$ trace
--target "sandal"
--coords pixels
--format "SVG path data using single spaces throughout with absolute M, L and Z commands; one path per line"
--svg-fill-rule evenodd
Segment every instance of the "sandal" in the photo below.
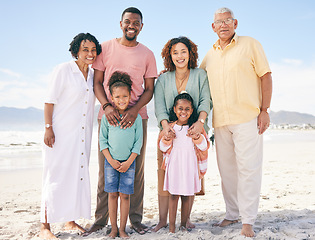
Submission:
M 146 232 L 150 230 L 150 228 L 143 224 L 139 222 L 135 223 L 130 225 L 132 226 L 130 228 L 134 230 L 141 235 L 145 234 Z

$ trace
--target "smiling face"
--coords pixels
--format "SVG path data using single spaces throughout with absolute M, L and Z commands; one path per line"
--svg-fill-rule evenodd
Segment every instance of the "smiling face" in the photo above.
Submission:
M 180 42 L 172 46 L 171 53 L 171 57 L 174 64 L 176 68 L 182 68 L 180 69 L 186 68 L 186 69 L 188 68 L 189 56 L 189 51 L 186 45 Z
M 117 87 L 114 87 L 112 90 L 112 94 L 111 98 L 117 109 L 120 113 L 123 113 L 127 108 L 131 98 L 130 93 L 127 86 L 121 86 Z
M 218 37 L 223 41 L 227 41 L 231 39 L 235 33 L 235 29 L 237 28 L 238 23 L 236 19 L 233 20 L 230 24 L 226 24 L 224 21 L 228 19 L 233 19 L 231 15 L 231 13 L 227 12 L 223 13 L 219 13 L 215 15 L 214 23 L 212 23 L 212 27 L 213 31 L 217 33 Z M 221 24 L 216 24 L 217 21 L 223 21 Z
M 177 122 L 179 125 L 183 125 L 188 124 L 188 121 L 190 117 L 193 112 L 193 108 L 191 102 L 185 99 L 179 99 L 177 102 L 176 106 L 174 108 L 175 115 L 176 115 L 178 119 Z
M 77 56 L 77 60 L 80 65 L 80 63 L 85 64 L 89 64 L 87 65 L 94 63 L 95 59 L 96 61 L 97 52 L 95 43 L 88 40 L 83 40 L 80 45 L 79 52 L 78 50 Z
M 124 38 L 129 41 L 131 41 L 135 40 L 142 29 L 143 25 L 141 18 L 139 14 L 135 13 L 126 12 L 123 16 L 122 20 L 120 22 L 120 26 L 123 32 Z

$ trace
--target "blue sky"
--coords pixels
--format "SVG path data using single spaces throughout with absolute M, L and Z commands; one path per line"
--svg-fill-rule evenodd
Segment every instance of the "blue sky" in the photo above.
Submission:
M 113 1 L 99 0 L 90 1 L 72 0 L 57 0 L 53 1 L 35 0 L 24 1 L 13 0 L 0 2 L 0 26 L 2 30 L 0 41 L 1 47 L 0 70 L 0 106 L 24 108 L 32 106 L 42 109 L 49 74 L 56 64 L 70 60 L 71 56 L 68 50 L 69 44 L 74 36 L 81 32 L 89 32 L 97 37 L 100 42 L 121 36 L 122 32 L 119 26 L 122 11 L 129 6 L 136 6 L 142 11 L 144 18 L 144 27 L 138 38 L 139 41 L 149 47 L 154 53 L 157 61 L 158 71 L 163 69 L 162 60 L 160 54 L 165 43 L 171 38 L 179 36 L 187 36 L 199 46 L 199 64 L 208 50 L 217 39 L 217 35 L 212 31 L 211 26 L 214 11 L 218 8 L 225 6 L 231 8 L 239 22 L 237 34 L 250 36 L 255 38 L 261 42 L 264 48 L 273 72 L 274 90 L 271 109 L 275 111 L 283 110 L 303 112 L 315 115 L 315 48 L 315 0 L 286 1 L 276 0 L 255 1 L 251 0 L 212 1 L 208 0 L 199 1 L 149 0 L 128 1 L 118 0 Z

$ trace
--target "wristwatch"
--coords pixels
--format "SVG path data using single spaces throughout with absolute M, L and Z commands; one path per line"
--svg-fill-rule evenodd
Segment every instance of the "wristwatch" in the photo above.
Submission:
M 269 107 L 265 108 L 261 107 L 263 108 L 260 108 L 261 113 L 263 111 L 269 114 L 270 112 L 270 111 Z
M 45 124 L 45 128 L 48 129 L 53 126 L 50 124 Z
M 205 120 L 201 118 L 197 120 L 200 121 L 203 125 L 205 122 Z

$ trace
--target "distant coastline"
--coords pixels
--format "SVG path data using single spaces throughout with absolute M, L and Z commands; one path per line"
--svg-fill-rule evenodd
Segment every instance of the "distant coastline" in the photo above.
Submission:
M 43 130 L 44 122 L 43 114 L 43 110 L 31 107 L 25 109 L 9 107 L 0 107 L 0 131 L 38 131 Z M 270 112 L 271 124 L 270 128 L 279 130 L 283 129 L 304 130 L 315 130 L 315 116 L 308 114 L 296 112 L 286 111 L 280 111 L 276 112 L 272 111 Z M 149 127 L 157 127 L 156 119 L 154 113 L 154 109 L 153 104 L 149 103 L 148 107 L 149 123 Z M 94 113 L 95 118 L 94 125 L 97 125 L 97 120 L 96 120 L 100 106 L 96 104 L 95 108 Z

